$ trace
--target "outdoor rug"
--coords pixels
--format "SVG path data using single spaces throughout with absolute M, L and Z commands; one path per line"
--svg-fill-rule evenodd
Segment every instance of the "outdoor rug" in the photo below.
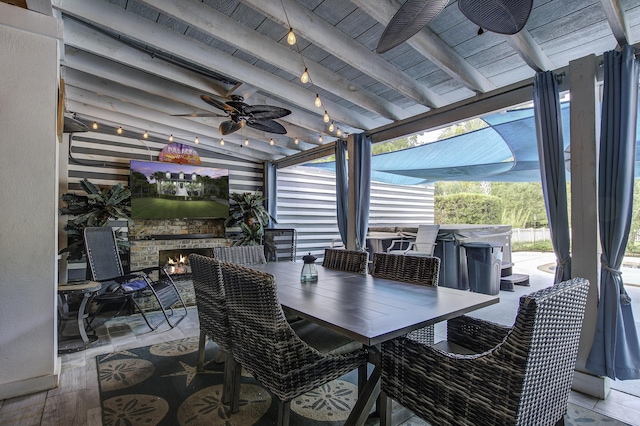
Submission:
M 214 343 L 208 343 L 205 361 L 205 372 L 196 373 L 198 338 L 194 337 L 97 356 L 97 362 L 103 422 L 103 426 L 138 425 L 196 426 L 203 425 L 220 425 L 239 426 L 276 424 L 279 400 L 243 370 L 240 395 L 240 412 L 230 414 L 229 407 L 221 403 L 223 376 L 223 364 L 214 361 L 220 350 Z M 357 372 L 352 372 L 294 400 L 291 404 L 291 425 L 342 425 L 347 418 L 357 398 Z
M 277 419 L 278 401 L 260 383 L 243 371 L 240 395 L 240 411 L 232 415 L 228 407 L 221 403 L 223 364 L 214 362 L 221 350 L 213 343 L 208 343 L 205 361 L 205 372 L 196 373 L 198 337 L 194 337 L 97 356 L 97 363 L 102 411 L 103 426 L 146 425 L 189 426 L 212 425 L 237 426 L 260 425 L 274 425 Z M 343 425 L 357 399 L 357 373 L 353 372 L 292 400 L 290 425 L 328 426 Z M 573 426 L 591 424 L 621 426 L 626 424 L 570 403 L 564 424 Z M 414 416 L 404 422 L 402 426 L 418 426 L 428 424 Z

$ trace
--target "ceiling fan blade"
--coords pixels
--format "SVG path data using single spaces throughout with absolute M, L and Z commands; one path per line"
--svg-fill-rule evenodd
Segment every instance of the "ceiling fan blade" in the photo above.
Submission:
M 487 1 L 467 0 L 459 0 L 458 5 L 463 14 L 471 21 L 477 25 L 482 29 L 501 34 L 515 34 L 523 29 L 529 17 L 533 4 L 533 0 L 491 0 Z
M 268 105 L 248 105 L 244 110 L 245 114 L 251 115 L 252 118 L 257 119 L 274 119 L 283 117 L 291 114 L 290 110 L 284 108 Z
M 230 113 L 232 112 L 236 112 L 235 108 L 234 108 L 230 106 L 226 103 L 221 102 L 214 98 L 210 96 L 206 95 L 200 95 L 201 99 L 208 104 L 214 107 L 219 109 Z
M 212 113 L 192 113 L 190 114 L 171 114 L 171 116 L 186 117 L 227 117 L 227 115 Z
M 270 133 L 281 134 L 286 134 L 286 129 L 279 123 L 273 120 L 268 119 L 264 120 L 249 119 L 247 121 L 247 125 L 255 129 Z
M 219 131 L 221 135 L 227 135 L 235 132 L 240 129 L 244 126 L 244 120 L 237 122 L 231 120 L 227 120 L 227 121 L 222 122 L 219 127 Z
M 231 100 L 233 101 L 230 101 L 226 102 L 226 104 L 242 115 L 245 115 L 245 108 L 249 107 L 249 105 L 241 101 Z
M 376 48 L 376 53 L 383 53 L 402 43 L 410 38 L 418 32 L 441 12 L 447 4 L 449 0 L 407 0 L 396 13 L 386 27 L 380 39 Z

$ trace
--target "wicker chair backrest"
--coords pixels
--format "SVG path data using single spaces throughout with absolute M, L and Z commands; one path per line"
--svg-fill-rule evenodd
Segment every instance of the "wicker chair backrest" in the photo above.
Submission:
M 228 262 L 243 265 L 250 265 L 267 263 L 264 253 L 264 246 L 259 245 L 257 246 L 230 246 L 214 247 L 212 256 L 222 262 Z
M 227 300 L 234 358 L 248 371 L 267 388 L 285 402 L 340 376 L 366 362 L 366 352 L 353 355 L 324 355 L 308 345 L 297 336 L 287 321 L 277 296 L 275 278 L 269 274 L 239 265 L 223 262 L 221 265 Z
M 325 251 L 322 266 L 338 270 L 350 272 L 355 272 L 363 274 L 367 274 L 368 252 L 340 249 L 336 249 L 326 248 Z
M 438 284 L 440 265 L 440 259 L 436 257 L 431 257 L 415 256 L 377 252 L 378 253 L 374 253 L 371 275 L 375 277 L 405 282 L 414 284 L 432 286 L 437 286 Z
M 194 288 L 200 328 L 204 333 L 224 349 L 228 351 L 231 350 L 229 323 L 227 311 L 227 305 L 221 270 L 219 261 L 213 258 L 195 254 L 190 254 L 189 259 L 192 271 L 192 279 Z

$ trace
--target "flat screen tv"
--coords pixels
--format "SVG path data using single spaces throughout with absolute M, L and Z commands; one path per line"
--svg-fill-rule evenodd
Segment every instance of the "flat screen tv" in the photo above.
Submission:
M 131 213 L 132 219 L 170 219 L 193 218 L 203 219 L 218 218 L 226 218 L 229 214 L 229 186 L 228 169 L 223 169 L 194 165 L 147 161 L 130 160 Z

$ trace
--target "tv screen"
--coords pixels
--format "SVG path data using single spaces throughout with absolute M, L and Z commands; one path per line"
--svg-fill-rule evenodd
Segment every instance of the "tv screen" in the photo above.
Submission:
M 229 214 L 229 188 L 228 169 L 221 169 L 194 165 L 158 162 L 131 160 L 130 165 L 131 213 L 133 219 L 226 218 Z

